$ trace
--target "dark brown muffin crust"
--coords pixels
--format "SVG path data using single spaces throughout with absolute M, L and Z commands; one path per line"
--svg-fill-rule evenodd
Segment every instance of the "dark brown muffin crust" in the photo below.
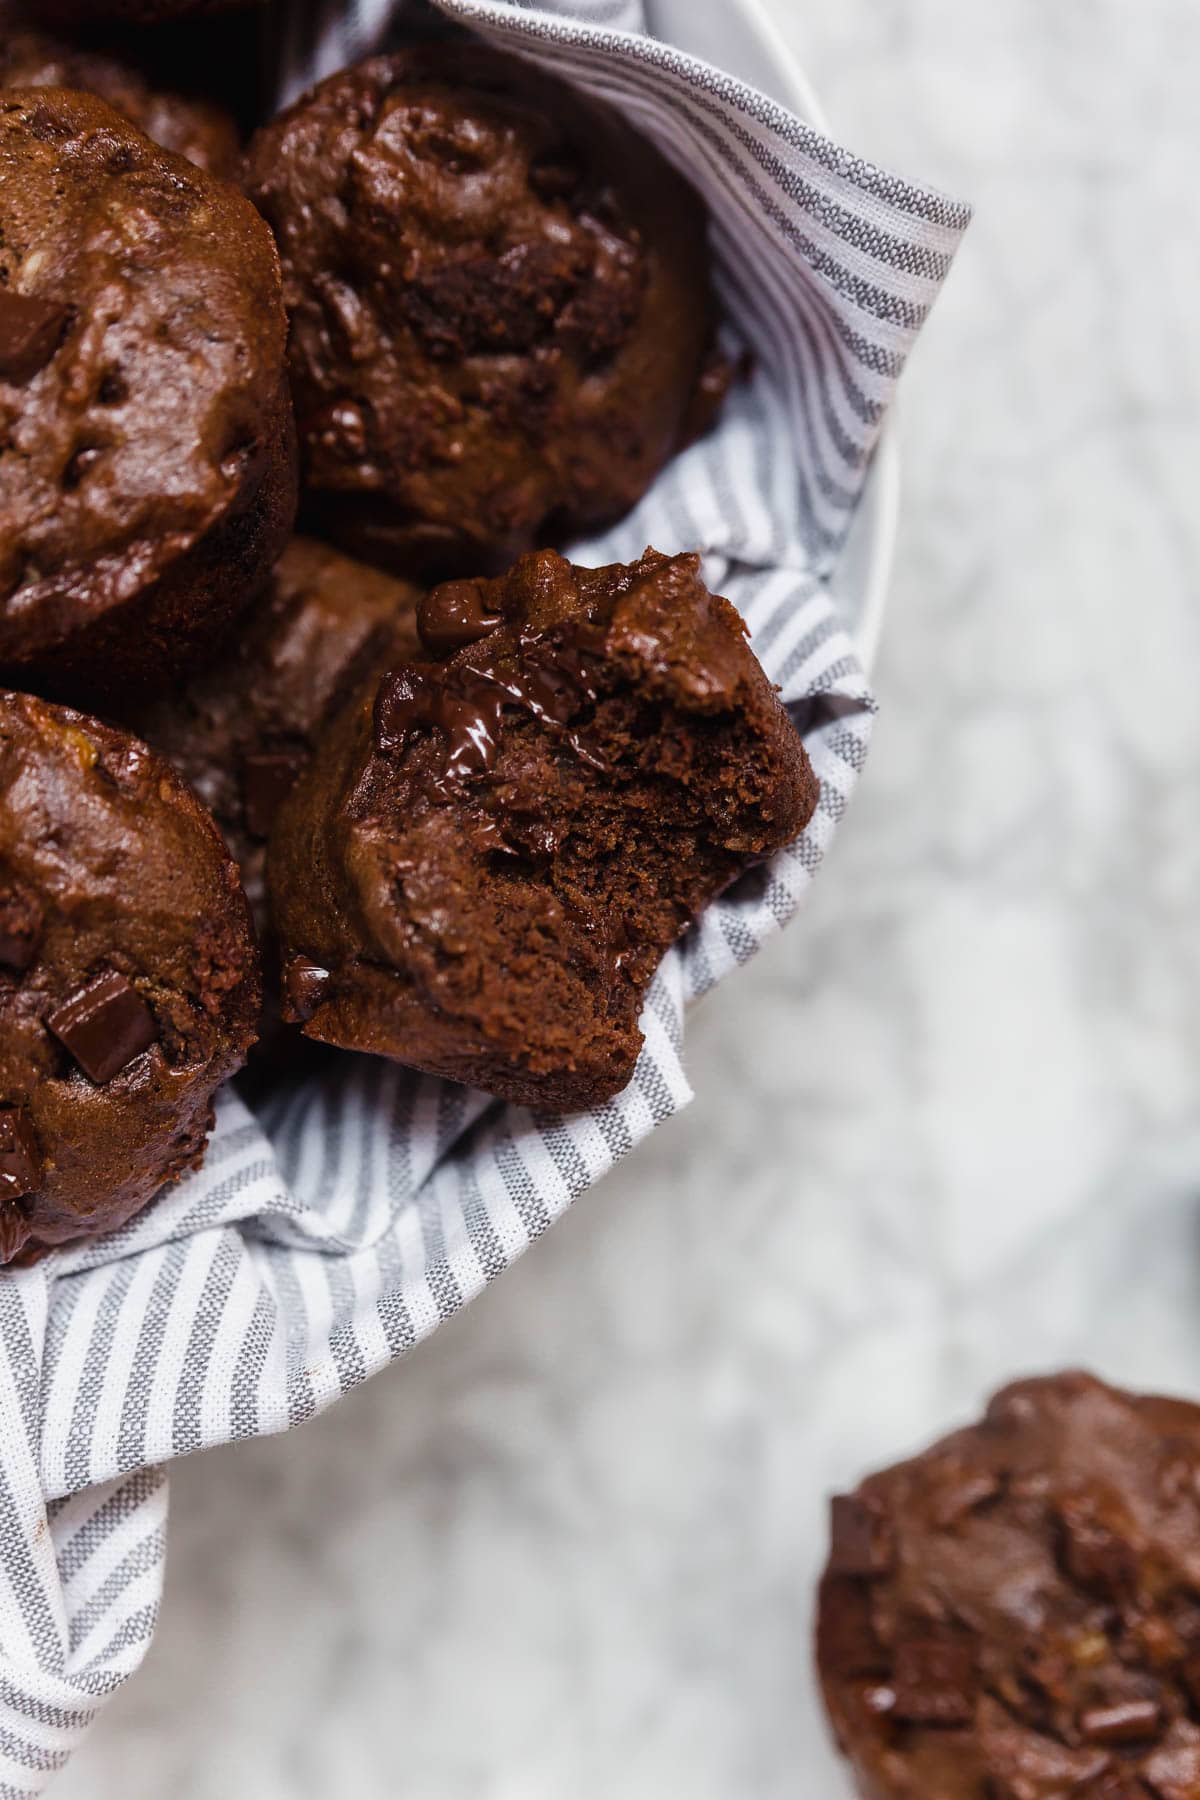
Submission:
M 125 722 L 167 759 L 212 812 L 241 871 L 244 886 L 262 937 L 267 932 L 264 855 L 275 813 L 309 759 L 323 724 L 373 673 L 380 676 L 388 665 L 421 653 L 415 616 L 420 590 L 307 538 L 290 541 L 264 592 L 248 610 L 221 660 L 180 688 L 130 715 Z
M 238 875 L 209 816 L 163 761 L 135 739 L 74 711 L 18 694 L 0 693 L 0 1261 L 26 1260 L 48 1246 L 115 1228 L 146 1204 L 160 1187 L 200 1162 L 212 1118 L 212 1098 L 219 1084 L 239 1067 L 254 1036 L 260 996 L 257 953 Z
M 1118 1392 L 1082 1373 L 1017 1383 L 996 1396 L 981 1423 L 946 1439 L 915 1459 L 867 1479 L 854 1494 L 833 1501 L 831 1556 L 820 1591 L 817 1654 L 828 1711 L 865 1800 L 1193 1800 L 1200 1791 L 1200 1409 L 1182 1402 Z
M 285 331 L 275 250 L 261 217 L 235 190 L 157 145 L 93 96 L 56 89 L 0 92 L 0 665 L 15 685 L 105 698 L 157 680 L 207 651 L 262 583 L 288 536 L 295 505 L 294 440 L 283 368 Z
M 724 379 L 710 355 L 712 315 L 702 202 L 647 141 L 577 93 L 484 46 L 456 41 L 375 59 L 333 75 L 256 135 L 247 156 L 247 189 L 276 230 L 291 324 L 290 359 L 308 511 L 329 534 L 368 559 L 409 572 L 418 567 L 449 574 L 502 568 L 523 549 L 613 520 L 635 503 L 682 440 L 704 426 L 719 402 Z
M 168 91 L 151 84 L 130 59 L 104 50 L 84 46 L 21 23 L 8 24 L 0 9 L 0 88 L 66 87 L 96 94 L 161 146 L 228 180 L 239 172 L 241 149 L 233 118 L 221 106 L 198 96 Z
M 284 955 L 284 1005 L 314 1039 L 385 1055 L 529 1105 L 565 1112 L 607 1099 L 628 1081 L 642 1041 L 638 1021 L 645 990 L 664 952 L 703 906 L 744 868 L 794 838 L 812 814 L 817 786 L 799 738 L 749 647 L 735 609 L 706 591 L 694 556 L 668 558 L 649 551 L 637 564 L 577 569 L 551 551 L 527 555 L 501 580 L 453 582 L 431 592 L 418 617 L 430 650 L 458 647 L 443 663 L 401 666 L 339 717 L 280 815 L 267 858 L 272 908 Z

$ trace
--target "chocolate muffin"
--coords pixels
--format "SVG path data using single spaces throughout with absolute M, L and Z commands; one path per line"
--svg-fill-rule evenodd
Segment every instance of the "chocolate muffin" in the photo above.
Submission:
M 615 115 L 522 63 L 478 44 L 424 44 L 344 70 L 325 81 L 255 135 L 247 156 L 246 188 L 274 227 L 283 261 L 291 333 L 289 353 L 307 508 L 323 533 L 387 567 L 455 574 L 502 569 L 520 551 L 616 519 L 639 498 L 674 451 L 708 422 L 724 391 L 724 367 L 711 353 L 713 318 L 702 202 L 652 146 Z
M 299 536 L 289 543 L 264 593 L 240 623 L 223 659 L 182 687 L 132 714 L 126 721 L 171 763 L 212 812 L 235 859 L 261 936 L 268 932 L 265 880 L 266 843 L 276 811 L 310 757 L 319 732 L 335 710 L 374 672 L 379 677 L 389 664 L 421 653 L 415 620 L 419 589 Z
M 276 254 L 265 222 L 239 193 L 153 142 L 96 97 L 56 88 L 0 92 L 0 665 L 12 685 L 103 700 L 161 680 L 211 650 L 239 610 L 263 584 L 289 533 L 295 507 L 294 441 L 284 370 L 285 327 Z
M 659 959 L 702 907 L 743 869 L 792 839 L 810 818 L 818 789 L 800 740 L 747 644 L 739 615 L 700 582 L 698 557 L 647 554 L 636 564 L 576 569 L 552 551 L 527 555 L 503 579 L 448 582 L 427 596 L 417 616 L 427 647 L 444 661 L 398 667 L 339 716 L 281 813 L 268 852 L 271 905 L 283 952 L 284 1011 L 322 1042 L 378 1053 L 528 1105 L 565 1112 L 604 1100 L 628 1082 L 642 1041 L 637 1018 Z
M 240 141 L 232 116 L 221 107 L 202 97 L 157 89 L 130 59 L 53 36 L 45 31 L 17 24 L 6 27 L 6 16 L 0 11 L 0 88 L 62 87 L 83 90 L 99 96 L 161 146 L 186 157 L 190 162 L 228 180 L 236 175 L 240 162 Z
M 982 1421 L 833 1501 L 831 1557 L 820 1589 L 817 1656 L 829 1717 L 868 1800 L 1192 1800 L 1200 1791 L 1200 1409 L 1180 1401 L 1122 1393 L 1082 1373 L 1018 1382 L 995 1397 Z
M 257 954 L 238 874 L 209 815 L 165 763 L 132 737 L 76 712 L 19 693 L 0 693 L 0 1262 L 28 1259 L 47 1247 L 116 1228 L 203 1156 L 216 1088 L 241 1065 L 253 1036 L 260 998 Z

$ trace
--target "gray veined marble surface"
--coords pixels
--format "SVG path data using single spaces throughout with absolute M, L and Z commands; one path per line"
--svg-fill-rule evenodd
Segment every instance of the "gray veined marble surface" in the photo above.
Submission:
M 1082 1360 L 1113 1377 L 1200 1395 L 1200 235 L 1196 215 L 1200 7 L 1187 0 L 772 0 L 845 139 L 870 156 L 974 198 L 979 217 L 905 385 L 905 523 L 877 684 L 884 708 L 869 774 L 805 917 L 695 1016 L 690 1043 L 697 1104 L 584 1202 L 498 1286 L 415 1355 L 300 1433 L 187 1461 L 174 1473 L 171 1559 L 161 1634 L 139 1679 L 117 1699 L 54 1792 L 70 1800 L 829 1800 L 845 1794 L 815 1703 L 806 1643 L 826 1491 L 965 1416 L 1011 1372 Z

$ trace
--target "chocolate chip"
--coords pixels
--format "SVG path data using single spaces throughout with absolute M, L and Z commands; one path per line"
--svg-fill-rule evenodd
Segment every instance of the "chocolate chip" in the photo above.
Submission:
M 329 970 L 302 957 L 294 957 L 286 964 L 283 974 L 283 985 L 287 1016 L 291 1022 L 303 1022 L 310 1018 L 316 1009 L 331 978 Z
M 904 1640 L 896 1648 L 891 1684 L 895 1692 L 894 1716 L 906 1722 L 937 1726 L 954 1726 L 968 1723 L 973 1716 L 975 1688 L 974 1658 L 969 1646 L 958 1641 L 931 1638 Z
M 894 1564 L 894 1552 L 889 1523 L 882 1513 L 858 1496 L 832 1496 L 830 1504 L 830 1551 L 828 1567 L 831 1573 L 869 1578 L 885 1575 Z
M 488 635 L 502 623 L 501 615 L 486 612 L 482 598 L 482 583 L 476 580 L 464 579 L 442 583 L 424 596 L 418 608 L 417 625 L 422 641 L 431 654 L 441 658 Z
M 108 971 L 93 980 L 47 1017 L 46 1024 L 92 1081 L 100 1085 L 109 1081 L 158 1039 L 158 1033 L 154 1018 L 138 991 L 117 971 Z
M 1107 1706 L 1092 1707 L 1083 1712 L 1080 1719 L 1080 1729 L 1086 1741 L 1107 1745 L 1124 1744 L 1155 1738 L 1159 1735 L 1162 1719 L 1158 1703 L 1148 1699 L 1134 1699 Z
M 241 779 L 243 814 L 247 830 L 255 837 L 265 839 L 269 836 L 278 810 L 294 786 L 307 760 L 303 751 L 297 747 L 248 753 L 242 760 Z
M 0 884 L 0 966 L 18 974 L 24 972 L 34 960 L 41 940 L 43 920 L 41 905 L 33 896 L 12 885 Z
M 41 1161 L 31 1121 L 23 1107 L 3 1105 L 0 1109 L 0 1202 L 9 1203 L 32 1195 L 39 1185 L 41 1174 Z
M 0 287 L 0 380 L 20 385 L 33 377 L 53 356 L 61 339 L 70 309 L 59 303 Z

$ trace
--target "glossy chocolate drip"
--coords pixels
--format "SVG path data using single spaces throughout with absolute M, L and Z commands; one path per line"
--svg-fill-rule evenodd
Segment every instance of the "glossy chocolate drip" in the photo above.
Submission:
M 311 1017 L 320 1003 L 331 977 L 328 969 L 303 957 L 294 957 L 286 965 L 283 972 L 283 985 L 287 1017 L 293 1022 L 302 1023 Z
M 381 684 L 375 707 L 375 739 L 384 754 L 400 752 L 411 732 L 423 728 L 439 729 L 447 739 L 442 762 L 430 778 L 430 791 L 442 795 L 448 782 L 490 771 L 498 759 L 502 712 L 507 705 L 525 709 L 535 718 L 560 729 L 579 757 L 599 770 L 604 764 L 567 725 L 577 712 L 596 701 L 595 658 L 603 644 L 603 632 L 585 626 L 577 629 L 572 639 L 558 642 L 532 633 L 519 639 L 517 667 L 511 669 L 488 665 L 443 671 L 411 666 L 394 673 Z
M 28 381 L 51 359 L 57 349 L 70 311 L 62 304 L 0 288 L 0 380 L 18 384 Z
M 413 666 L 387 677 L 381 685 L 375 707 L 375 733 L 381 751 L 394 754 L 402 749 L 410 734 L 421 727 L 441 730 L 446 740 L 440 767 L 433 774 L 433 784 L 488 771 L 495 765 L 498 752 L 501 713 L 507 697 L 490 676 L 474 671 L 455 672 L 457 691 L 447 691 L 436 678 Z
M 445 656 L 488 635 L 503 622 L 500 615 L 488 613 L 482 604 L 482 581 L 469 579 L 442 583 L 425 595 L 420 604 L 417 616 L 418 629 L 424 646 L 435 656 Z

